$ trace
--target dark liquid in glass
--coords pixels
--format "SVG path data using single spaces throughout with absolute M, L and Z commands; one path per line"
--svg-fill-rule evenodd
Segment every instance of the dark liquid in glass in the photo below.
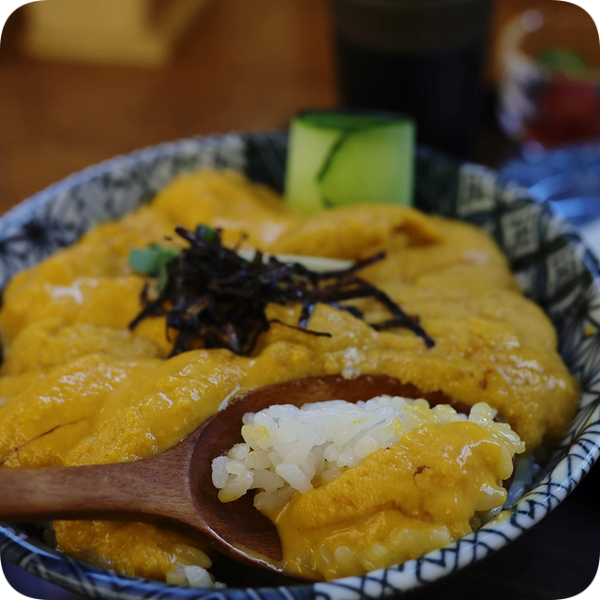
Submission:
M 394 110 L 412 115 L 417 121 L 418 141 L 463 157 L 470 157 L 473 152 L 481 105 L 482 91 L 480 81 L 483 63 L 485 44 L 483 40 L 468 47 L 430 53 L 401 54 L 383 53 L 362 48 L 338 35 L 336 39 L 341 97 L 343 104 L 349 108 L 364 108 Z

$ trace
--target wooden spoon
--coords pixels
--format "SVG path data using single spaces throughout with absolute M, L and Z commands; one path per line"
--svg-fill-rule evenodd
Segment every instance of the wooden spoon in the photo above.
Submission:
M 281 543 L 275 526 L 252 505 L 252 495 L 248 494 L 235 502 L 223 503 L 218 500 L 218 491 L 212 483 L 211 461 L 242 440 L 240 433 L 243 415 L 248 412 L 255 412 L 274 404 L 293 404 L 299 406 L 305 403 L 339 399 L 355 402 L 383 394 L 427 398 L 432 404 L 451 401 L 441 393 L 421 394 L 414 386 L 402 384 L 395 379 L 382 375 L 366 375 L 350 380 L 335 376 L 302 379 L 255 389 L 239 397 L 203 424 L 179 444 L 153 457 L 132 462 L 70 467 L 54 467 L 39 469 L 0 469 L 0 521 L 26 521 L 48 519 L 95 519 L 141 521 L 176 525 L 189 535 L 198 537 L 219 551 L 245 563 L 279 573 L 283 572 Z

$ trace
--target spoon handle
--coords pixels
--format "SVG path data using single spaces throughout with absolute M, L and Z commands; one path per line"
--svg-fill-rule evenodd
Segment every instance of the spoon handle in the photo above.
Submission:
M 156 457 L 142 461 L 121 463 L 70 467 L 51 467 L 39 469 L 0 469 L 0 520 L 77 519 L 128 519 L 156 521 L 168 517 L 178 519 L 182 517 L 177 507 L 182 505 L 187 487 L 180 470 L 170 468 Z

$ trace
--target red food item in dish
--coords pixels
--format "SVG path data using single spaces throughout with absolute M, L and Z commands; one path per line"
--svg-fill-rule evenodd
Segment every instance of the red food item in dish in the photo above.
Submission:
M 527 126 L 528 137 L 532 137 L 544 145 L 549 146 L 571 141 L 597 138 L 600 137 L 600 90 L 588 81 L 579 81 L 557 74 L 543 90 L 539 99 L 537 115 Z

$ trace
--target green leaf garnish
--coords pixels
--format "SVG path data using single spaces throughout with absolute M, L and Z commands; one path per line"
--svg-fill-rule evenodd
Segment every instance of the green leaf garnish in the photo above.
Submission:
M 145 249 L 133 249 L 130 253 L 129 260 L 132 267 L 135 271 L 141 274 L 153 277 L 158 277 L 158 289 L 160 293 L 165 287 L 168 280 L 167 265 L 174 260 L 180 255 L 180 250 L 173 248 L 167 248 L 155 245 Z
M 548 48 L 541 53 L 538 57 L 539 63 L 551 71 L 556 71 L 561 72 L 567 75 L 578 76 L 584 76 L 588 69 L 587 61 L 580 54 L 566 48 L 558 46 Z
M 196 233 L 196 237 L 201 240 L 208 243 L 215 242 L 218 238 L 218 233 L 216 229 L 206 225 L 202 224 L 197 226 Z

